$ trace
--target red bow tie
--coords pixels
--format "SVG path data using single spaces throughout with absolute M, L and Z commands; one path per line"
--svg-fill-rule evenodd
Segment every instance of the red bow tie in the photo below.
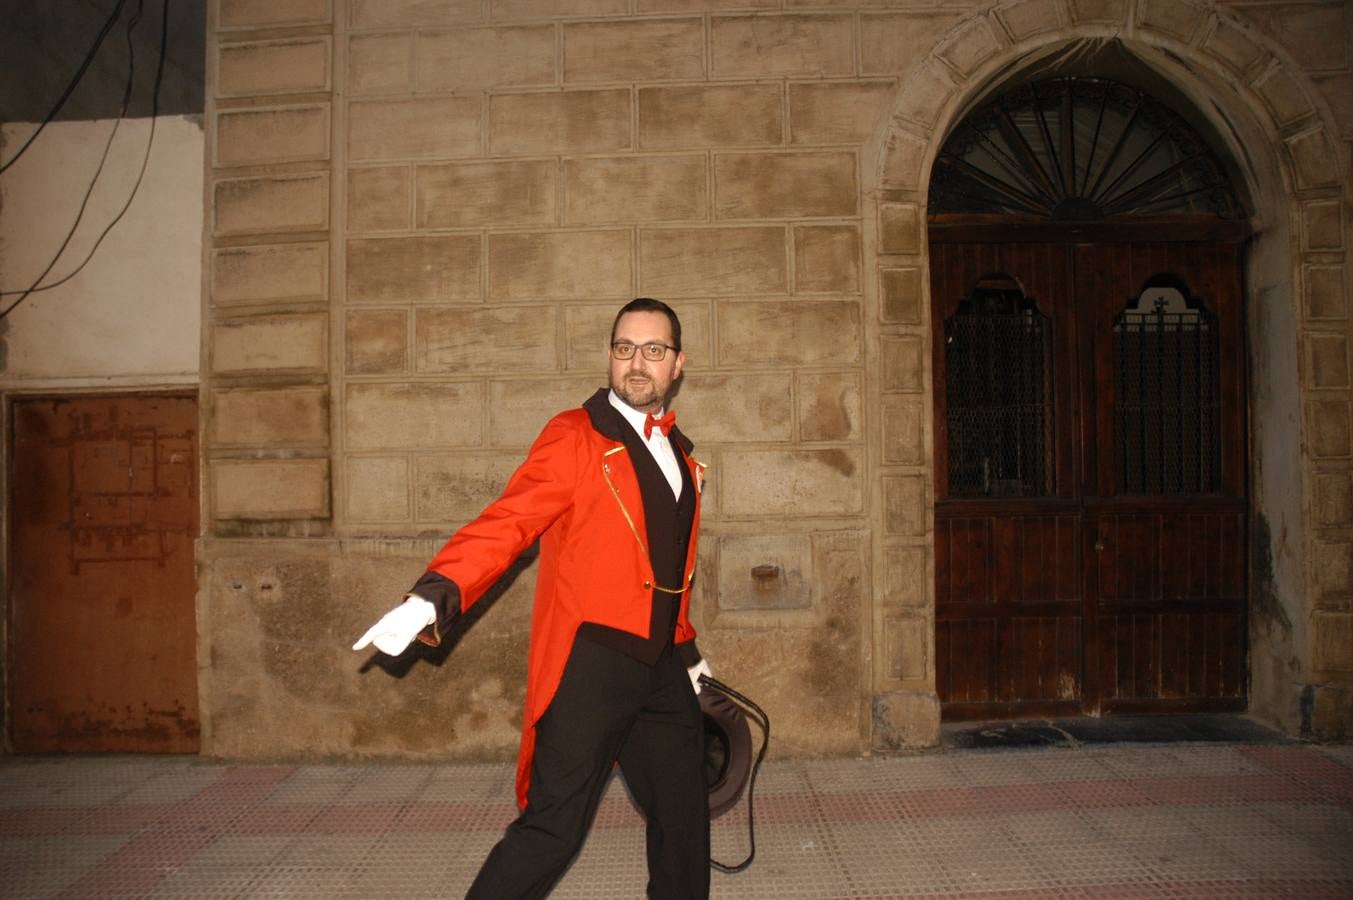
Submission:
M 674 412 L 670 411 L 660 417 L 646 416 L 644 424 L 644 436 L 646 440 L 650 438 L 651 433 L 654 428 L 659 428 L 664 436 L 668 435 L 675 422 L 675 416 Z

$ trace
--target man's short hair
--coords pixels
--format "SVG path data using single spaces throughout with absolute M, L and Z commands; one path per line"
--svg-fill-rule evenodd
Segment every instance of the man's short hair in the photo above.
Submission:
M 627 313 L 636 312 L 659 312 L 665 315 L 669 321 L 673 345 L 679 353 L 682 348 L 681 326 L 675 311 L 669 306 L 661 301 L 646 297 L 641 297 L 630 301 L 621 308 L 615 318 L 611 332 L 611 342 L 613 343 L 620 318 Z

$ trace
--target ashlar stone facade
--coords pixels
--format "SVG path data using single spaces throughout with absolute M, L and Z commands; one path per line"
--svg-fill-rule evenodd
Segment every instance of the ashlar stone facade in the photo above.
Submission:
M 534 565 L 522 559 L 441 651 L 390 663 L 347 649 L 417 576 L 445 537 L 495 496 L 544 421 L 600 386 L 613 311 L 634 295 L 664 298 L 682 315 L 688 366 L 675 406 L 710 473 L 693 617 L 716 673 L 762 703 L 776 722 L 776 754 L 812 755 L 923 747 L 936 743 L 940 718 L 934 687 L 932 384 L 925 189 L 945 133 L 1015 71 L 1057 63 L 1068 48 L 1112 40 L 1179 85 L 1224 136 L 1256 207 L 1249 277 L 1255 539 L 1251 621 L 1252 711 L 1293 731 L 1347 735 L 1353 717 L 1353 428 L 1348 353 L 1353 17 L 1343 3 L 1152 0 L 938 0 L 216 0 L 209 21 L 207 249 L 203 385 L 206 496 L 199 607 L 203 751 L 226 756 L 345 755 L 504 757 L 516 745 Z

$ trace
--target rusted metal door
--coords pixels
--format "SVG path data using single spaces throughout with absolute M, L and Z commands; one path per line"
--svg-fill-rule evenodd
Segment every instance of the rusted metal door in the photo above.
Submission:
M 1074 243 L 1054 242 L 931 242 L 935 348 L 936 513 L 935 518 L 937 688 L 946 719 L 1244 708 L 1246 692 L 1246 436 L 1239 250 L 1236 244 L 1197 242 Z
M 9 615 L 11 741 L 19 752 L 196 752 L 199 745 L 196 656 L 194 543 L 198 533 L 197 408 L 195 396 L 123 395 L 17 400 L 12 406 Z

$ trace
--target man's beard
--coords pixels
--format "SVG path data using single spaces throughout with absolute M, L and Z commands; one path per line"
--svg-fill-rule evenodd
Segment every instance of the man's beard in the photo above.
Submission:
M 628 375 L 620 379 L 618 383 L 613 381 L 611 387 L 622 400 L 635 409 L 644 410 L 650 407 L 656 407 L 661 404 L 662 398 L 657 389 L 656 383 L 650 378 L 644 378 L 631 385 Z

